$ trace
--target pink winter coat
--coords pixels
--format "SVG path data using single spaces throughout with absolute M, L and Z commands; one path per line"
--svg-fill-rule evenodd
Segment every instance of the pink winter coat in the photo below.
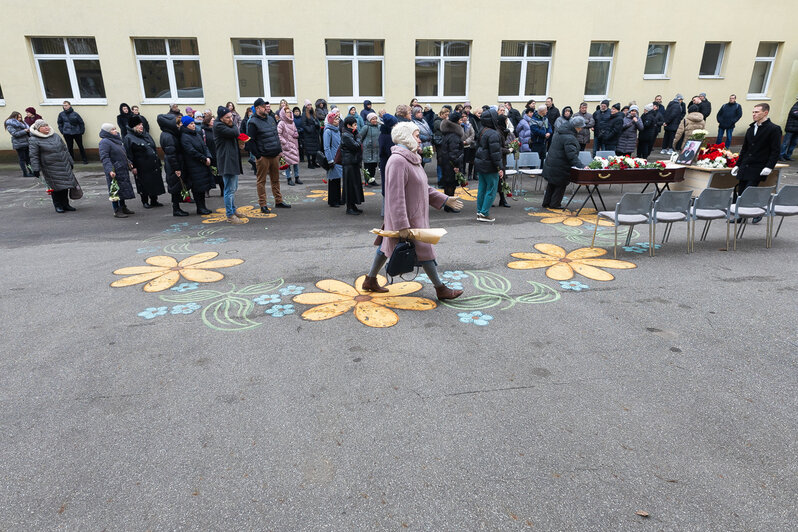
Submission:
M 287 113 L 285 108 L 279 112 L 280 120 L 278 123 L 277 128 L 282 150 L 282 154 L 287 164 L 297 164 L 300 162 L 298 140 L 299 136 L 295 125 L 293 113 L 289 110 Z
M 385 230 L 397 230 L 415 228 L 429 228 L 429 206 L 441 209 L 448 197 L 429 185 L 426 173 L 421 165 L 421 156 L 402 146 L 393 146 L 386 166 L 384 182 L 385 186 L 384 226 Z M 433 245 L 414 240 L 418 261 L 434 260 L 436 257 Z M 389 238 L 382 238 L 381 250 L 389 258 L 399 239 Z

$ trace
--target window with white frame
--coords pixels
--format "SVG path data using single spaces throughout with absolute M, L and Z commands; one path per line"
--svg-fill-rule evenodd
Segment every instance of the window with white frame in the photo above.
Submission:
M 433 101 L 443 101 L 466 100 L 468 95 L 468 79 L 470 63 L 470 41 L 452 41 L 416 40 L 415 63 L 415 97 L 421 97 Z
M 723 42 L 706 42 L 704 48 L 701 62 L 699 70 L 699 77 L 719 78 L 722 77 L 722 69 L 727 43 Z
M 239 102 L 250 102 L 261 96 L 267 100 L 278 100 L 283 98 L 292 103 L 296 103 L 293 39 L 232 39 L 233 50 L 235 63 Z
M 0 106 L 4 106 L 5 104 L 4 96 L 3 93 L 2 89 L 2 85 L 0 85 Z
M 499 88 L 498 92 L 500 100 L 512 98 L 520 98 L 527 99 L 533 97 L 544 98 L 548 93 L 553 47 L 554 42 L 522 41 L 502 41 L 500 63 Z
M 671 51 L 672 47 L 671 43 L 659 43 L 651 42 L 648 46 L 644 71 L 644 79 L 663 79 L 667 78 Z
M 615 46 L 615 42 L 591 42 L 590 47 L 585 87 L 585 99 L 592 100 L 600 100 L 606 98 L 609 88 Z
M 30 37 L 31 45 L 41 88 L 44 98 L 42 103 L 59 104 L 68 99 L 74 104 L 106 104 L 106 96 L 95 38 L 87 37 Z
M 370 99 L 379 102 L 384 100 L 384 40 L 325 39 L 328 80 L 328 94 L 331 102 L 350 102 L 354 100 Z
M 757 98 L 766 97 L 768 90 L 773 67 L 778 50 L 779 43 L 775 42 L 760 42 L 755 60 L 748 91 L 748 98 Z
M 144 103 L 204 103 L 204 98 L 197 41 L 193 38 L 135 38 L 134 43 Z

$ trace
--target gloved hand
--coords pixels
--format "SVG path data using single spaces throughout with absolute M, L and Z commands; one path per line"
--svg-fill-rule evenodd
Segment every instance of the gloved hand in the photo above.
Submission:
M 736 166 L 732 168 L 730 173 L 731 173 L 732 176 L 736 177 L 739 171 L 739 167 L 737 166 Z
M 410 229 L 402 229 L 398 231 L 399 237 L 401 239 L 407 239 L 410 235 Z
M 772 171 L 772 169 L 767 167 L 764 167 L 760 173 L 760 176 L 768 176 Z
M 463 207 L 463 202 L 455 197 L 451 196 L 446 199 L 445 205 L 449 207 L 456 210 L 461 210 Z

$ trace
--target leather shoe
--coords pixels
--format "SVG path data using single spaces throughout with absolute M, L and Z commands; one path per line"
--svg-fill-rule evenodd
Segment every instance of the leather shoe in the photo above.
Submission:
M 361 213 L 359 211 L 350 209 L 347 209 L 346 214 L 351 215 L 360 215 Z
M 212 211 L 206 208 L 197 208 L 197 214 L 200 215 L 207 215 L 212 213 Z
M 150 207 L 161 207 L 165 205 L 161 203 L 156 200 L 157 201 L 152 201 L 150 205 L 152 206 Z
M 278 208 L 291 208 L 291 205 L 283 202 L 279 202 L 281 203 L 277 203 L 276 206 Z
M 384 293 L 388 292 L 389 290 L 380 286 L 377 277 L 366 276 L 362 284 L 362 290 L 367 291 L 373 292 Z
M 178 208 L 174 208 L 176 209 L 173 209 L 173 216 L 180 217 L 189 216 L 189 213 Z
M 295 179 L 295 183 L 298 185 L 302 185 L 304 184 L 300 179 L 298 176 Z
M 127 218 L 128 216 L 121 210 L 117 210 L 114 215 L 115 218 Z
M 260 212 L 266 214 L 270 213 L 270 209 L 266 206 L 261 206 L 260 208 Z
M 129 215 L 135 214 L 135 212 L 131 210 L 125 206 L 126 207 L 122 207 L 121 210 L 124 214 Z
M 59 206 L 54 208 L 57 213 L 64 213 L 65 211 L 65 209 Z
M 72 212 L 77 210 L 73 207 L 69 205 L 64 205 L 63 208 L 64 211 Z
M 287 184 L 290 186 L 294 186 L 294 182 L 292 178 L 288 178 L 287 180 Z
M 463 292 L 463 290 L 454 290 L 450 288 L 445 285 L 441 285 L 435 287 L 437 298 L 439 300 L 443 300 L 454 299 L 460 296 Z

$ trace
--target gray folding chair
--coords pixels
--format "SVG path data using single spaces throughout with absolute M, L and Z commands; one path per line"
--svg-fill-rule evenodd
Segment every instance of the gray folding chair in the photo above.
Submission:
M 517 162 L 512 154 L 508 154 L 506 161 L 508 169 L 504 174 L 513 178 L 510 184 L 515 199 L 520 195 L 521 182 L 518 175 L 531 175 L 530 170 L 534 168 L 540 168 L 540 159 L 538 153 L 534 152 L 521 152 Z M 513 169 L 509 169 L 512 165 Z
M 785 217 L 798 215 L 798 185 L 785 185 L 779 192 L 772 197 L 770 205 L 768 218 L 769 224 L 769 247 L 772 246 L 772 242 L 773 238 L 777 237 Z M 774 236 L 773 234 L 773 227 L 775 216 L 780 216 L 781 220 Z
M 600 218 L 606 218 L 614 223 L 615 231 L 614 257 L 617 258 L 617 247 L 618 225 L 628 225 L 629 229 L 627 234 L 626 245 L 629 245 L 633 228 L 636 225 L 645 223 L 649 225 L 649 253 L 652 257 L 654 245 L 652 227 L 652 203 L 655 193 L 651 193 L 626 193 L 616 205 L 615 211 L 601 211 L 597 213 L 597 218 L 591 247 L 594 246 L 598 224 Z
M 604 158 L 608 158 L 616 155 L 615 151 L 605 150 L 607 151 L 598 151 L 596 152 L 596 156 Z
M 752 186 L 745 189 L 741 195 L 737 198 L 737 203 L 730 205 L 730 216 L 734 221 L 734 246 L 733 248 L 736 252 L 736 243 L 738 238 L 742 238 L 748 219 L 767 216 L 769 211 L 771 196 L 776 186 L 764 187 L 754 187 Z M 766 245 L 769 242 L 766 236 Z M 740 224 L 740 220 L 744 221 Z
M 663 237 L 663 244 L 668 241 L 673 223 L 680 222 L 686 222 L 687 228 L 687 252 L 690 253 L 691 240 L 690 235 L 690 207 L 692 200 L 692 190 L 676 191 L 664 190 L 654 204 L 652 218 L 652 241 L 656 241 L 656 223 L 665 223 L 666 227 Z M 652 256 L 656 253 L 652 245 Z
M 583 166 L 587 166 L 593 161 L 593 157 L 591 152 L 589 151 L 580 151 L 579 154 L 579 159 Z
M 722 189 L 710 188 L 703 190 L 693 204 L 691 211 L 692 223 L 692 242 L 691 251 L 694 252 L 695 236 L 695 229 L 696 221 L 700 219 L 705 221 L 705 225 L 702 232 L 700 240 L 703 241 L 707 238 L 709 227 L 712 221 L 718 219 L 726 219 L 727 230 L 726 233 L 726 249 L 728 249 L 730 221 L 729 211 L 732 199 L 733 188 Z

